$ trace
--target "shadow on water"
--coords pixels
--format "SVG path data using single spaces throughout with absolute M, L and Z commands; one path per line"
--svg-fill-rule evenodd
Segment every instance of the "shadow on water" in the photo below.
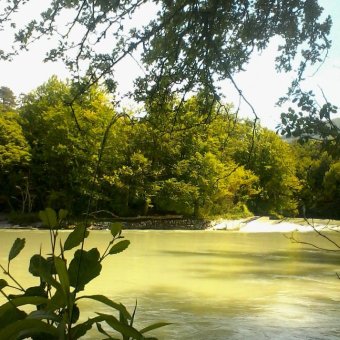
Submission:
M 241 279 L 247 277 L 256 277 L 262 279 L 266 278 L 279 279 L 285 276 L 300 277 L 301 279 L 312 278 L 316 279 L 321 278 L 328 278 L 332 277 L 336 279 L 335 271 L 340 267 L 340 253 L 329 253 L 303 248 L 293 252 L 284 250 L 272 251 L 267 251 L 263 253 L 256 253 L 236 251 L 199 251 L 195 252 L 191 251 L 161 251 L 167 255 L 186 258 L 186 267 L 182 269 L 194 277 L 201 278 L 227 279 L 231 276 L 236 275 Z

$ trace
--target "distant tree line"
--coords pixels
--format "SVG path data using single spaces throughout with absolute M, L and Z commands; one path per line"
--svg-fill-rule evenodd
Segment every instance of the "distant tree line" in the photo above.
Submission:
M 340 158 L 337 150 L 325 148 L 322 143 L 312 140 L 302 143 L 288 143 L 274 133 L 250 121 L 238 119 L 231 105 L 222 105 L 206 95 L 198 95 L 183 103 L 175 96 L 169 96 L 159 102 L 154 99 L 146 101 L 144 114 L 138 117 L 134 111 L 117 114 L 104 91 L 95 86 L 80 92 L 75 83 L 63 83 L 53 76 L 49 81 L 21 98 L 17 105 L 11 89 L 2 87 L 0 93 L 0 209 L 6 211 L 33 212 L 48 206 L 58 209 L 65 208 L 76 216 L 86 210 L 89 195 L 93 196 L 91 211 L 107 210 L 119 216 L 131 216 L 151 214 L 179 214 L 189 216 L 243 215 L 256 214 L 283 216 L 306 215 L 321 217 L 340 217 Z

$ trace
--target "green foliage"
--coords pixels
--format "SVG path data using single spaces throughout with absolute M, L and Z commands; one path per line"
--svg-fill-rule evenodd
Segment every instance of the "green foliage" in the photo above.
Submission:
M 330 46 L 328 36 L 331 26 L 331 18 L 323 13 L 323 9 L 316 0 L 283 0 L 279 2 L 258 0 L 237 2 L 220 0 L 212 1 L 191 1 L 187 0 L 169 1 L 97 1 L 93 3 L 88 2 L 56 0 L 46 6 L 38 18 L 33 18 L 23 27 L 18 26 L 13 13 L 25 10 L 23 4 L 15 0 L 9 0 L 1 16 L 6 29 L 13 32 L 14 39 L 13 44 L 18 50 L 24 49 L 41 36 L 55 37 L 55 44 L 47 53 L 46 60 L 55 61 L 63 60 L 79 82 L 78 93 L 97 81 L 102 80 L 111 91 L 115 90 L 115 80 L 112 74 L 112 68 L 122 59 L 135 52 L 142 51 L 141 63 L 146 74 L 135 82 L 135 97 L 140 100 L 152 99 L 161 105 L 165 104 L 167 95 L 175 91 L 182 97 L 199 89 L 204 91 L 204 95 L 207 99 L 212 94 L 217 97 L 219 93 L 219 81 L 228 79 L 245 68 L 255 51 L 264 51 L 274 37 L 280 36 L 280 43 L 275 60 L 277 70 L 288 72 L 294 70 L 296 74 L 296 79 L 293 85 L 300 80 L 307 65 L 320 62 Z M 158 13 L 141 27 L 128 20 L 133 14 L 145 11 L 147 5 L 155 5 Z M 74 24 L 64 33 L 57 23 L 66 15 L 71 16 L 69 20 Z M 2 52 L 3 58 L 9 58 L 14 51 Z M 80 69 L 88 76 L 81 82 Z
M 98 158 L 98 152 L 105 129 L 114 113 L 110 106 L 105 94 L 95 86 L 85 92 L 76 100 L 72 100 L 72 93 L 77 89 L 77 84 L 69 84 L 59 81 L 56 77 L 52 77 L 47 83 L 39 87 L 34 91 L 23 97 L 20 109 L 21 124 L 25 133 L 26 139 L 30 146 L 31 154 L 30 172 L 32 177 L 31 190 L 35 192 L 37 202 L 47 202 L 56 209 L 66 208 L 73 212 L 84 211 L 89 195 L 96 187 L 92 184 Z M 43 208 L 37 204 L 36 209 Z M 94 196 L 98 196 L 95 191 Z
M 8 256 L 8 261 L 10 264 L 10 261 L 14 259 L 17 255 L 18 256 L 22 249 L 24 248 L 25 244 L 25 239 L 23 239 L 17 238 L 14 242 Z
M 271 131 L 257 127 L 255 138 L 251 148 L 251 152 L 241 149 L 236 152 L 236 159 L 243 164 L 257 176 L 259 180 L 258 185 L 258 192 L 253 197 L 249 203 L 249 208 L 257 214 L 267 214 L 277 216 L 290 216 L 298 214 L 298 195 L 302 187 L 299 179 L 296 174 L 297 160 L 294 153 L 289 144 L 284 141 Z
M 23 213 L 15 211 L 11 211 L 7 216 L 9 222 L 15 225 L 32 225 L 32 224 L 40 221 L 37 213 Z
M 16 258 L 25 245 L 25 239 L 16 239 L 9 252 L 7 269 L 1 267 L 12 283 L 10 286 L 5 279 L 0 279 L 0 291 L 8 301 L 0 306 L 0 339 L 14 339 L 30 337 L 34 339 L 78 339 L 83 336 L 96 324 L 99 333 L 103 334 L 108 338 L 116 338 L 118 333 L 125 339 L 156 339 L 145 337 L 143 334 L 155 329 L 168 325 L 168 323 L 157 323 L 146 327 L 139 331 L 133 326 L 134 316 L 129 313 L 124 305 L 115 302 L 102 295 L 85 295 L 79 296 L 79 292 L 85 289 L 86 285 L 101 274 L 102 261 L 108 256 L 122 252 L 127 248 L 130 242 L 126 240 L 121 240 L 122 226 L 116 223 L 111 225 L 111 238 L 104 253 L 100 254 L 97 248 L 93 248 L 88 251 L 84 249 L 84 242 L 89 233 L 84 226 L 78 226 L 72 231 L 64 243 L 58 239 L 57 229 L 68 212 L 62 210 L 57 214 L 52 208 L 47 208 L 39 214 L 44 223 L 50 227 L 51 251 L 48 257 L 38 254 L 33 255 L 30 260 L 29 272 L 40 280 L 39 285 L 25 288 L 13 277 L 10 271 L 10 262 Z M 93 300 L 103 304 L 113 311 L 109 314 L 99 313 L 83 322 L 79 322 L 80 312 L 78 302 L 83 299 Z M 63 251 L 72 249 L 77 247 L 69 264 L 65 260 Z M 8 294 L 4 292 L 9 288 L 20 291 L 20 295 Z M 104 331 L 101 322 L 110 327 L 111 331 Z M 60 241 L 60 252 L 58 255 L 55 246 Z M 117 318 L 112 314 L 117 312 Z
M 16 104 L 16 100 L 15 96 L 13 92 L 10 88 L 3 86 L 1 86 L 0 89 L 0 114 L 4 112 L 10 111 L 14 111 Z
M 340 201 L 339 198 L 340 183 L 339 178 L 339 155 L 335 155 L 332 151 L 328 152 L 318 141 L 309 141 L 302 144 L 298 143 L 294 143 L 293 145 L 296 156 L 299 160 L 297 168 L 297 175 L 303 184 L 299 197 L 302 213 L 308 217 L 325 217 L 338 219 L 340 216 L 338 206 Z

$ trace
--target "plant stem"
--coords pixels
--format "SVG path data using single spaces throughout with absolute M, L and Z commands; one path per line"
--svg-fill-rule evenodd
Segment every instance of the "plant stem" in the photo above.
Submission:
M 13 282 L 19 287 L 18 289 L 24 292 L 25 292 L 25 290 L 15 278 L 11 275 L 9 271 L 6 271 L 4 267 L 0 264 L 0 266 L 2 269 L 4 274 L 10 277 Z

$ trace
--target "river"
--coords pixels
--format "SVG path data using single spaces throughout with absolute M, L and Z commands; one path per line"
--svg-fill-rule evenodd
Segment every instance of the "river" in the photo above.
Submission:
M 125 231 L 125 237 L 132 241 L 129 249 L 123 253 L 111 257 L 104 263 L 102 275 L 88 286 L 86 293 L 104 294 L 116 301 L 125 303 L 131 311 L 137 298 L 138 304 L 136 317 L 138 325 L 142 326 L 158 321 L 165 321 L 175 323 L 152 333 L 162 339 L 194 340 L 245 339 L 340 339 L 340 284 L 335 271 L 340 270 L 339 254 L 322 252 L 300 244 L 293 244 L 280 233 L 245 233 L 218 231 Z M 26 270 L 30 255 L 38 253 L 41 244 L 43 253 L 47 252 L 48 233 L 43 231 L 1 230 L 0 264 L 5 264 L 8 251 L 15 237 L 25 237 L 28 243 L 20 256 L 12 262 L 13 270 L 22 282 L 26 284 L 33 282 L 34 278 L 27 278 Z M 103 250 L 108 239 L 108 231 L 93 231 L 87 242 L 87 249 L 96 246 Z M 105 308 L 93 302 L 81 306 L 87 311 L 83 317 L 94 315 L 92 311 L 105 311 Z M 298 235 L 302 240 L 325 246 L 315 233 L 305 233 Z M 332 238 L 337 236 L 340 243 L 340 234 L 333 233 Z M 67 236 L 67 232 L 60 232 L 63 238 Z

